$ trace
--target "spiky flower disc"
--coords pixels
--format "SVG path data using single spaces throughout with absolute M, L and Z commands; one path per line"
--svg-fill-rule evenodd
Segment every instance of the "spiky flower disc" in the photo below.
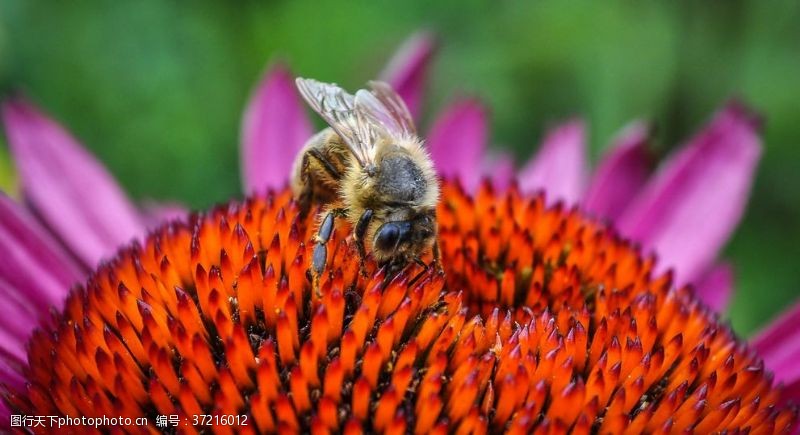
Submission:
M 446 182 L 439 212 L 444 276 L 415 266 L 391 278 L 368 261 L 366 276 L 360 275 L 356 250 L 347 239 L 350 229 L 341 224 L 329 244 L 329 265 L 318 294 L 311 289 L 306 274 L 314 218 L 300 219 L 287 191 L 258 197 L 163 227 L 141 245 L 124 250 L 71 294 L 63 314 L 35 335 L 29 346 L 28 390 L 6 398 L 15 411 L 32 415 L 140 416 L 217 414 L 250 416 L 248 427 L 215 426 L 218 432 L 360 432 L 415 433 L 557 432 L 594 433 L 745 430 L 759 433 L 780 432 L 794 425 L 794 410 L 779 405 L 779 394 L 759 360 L 685 290 L 672 288 L 669 276 L 652 276 L 654 260 L 643 258 L 609 229 L 572 211 L 545 207 L 542 197 L 523 197 L 513 189 L 500 195 L 484 185 L 473 198 Z M 193 432 L 204 428 L 180 425 L 180 431 Z

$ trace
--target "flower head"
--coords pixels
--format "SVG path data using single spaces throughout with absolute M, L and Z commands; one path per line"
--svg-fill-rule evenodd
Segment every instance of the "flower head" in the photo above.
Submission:
M 7 400 L 14 412 L 32 415 L 144 415 L 247 414 L 258 431 L 393 431 L 503 431 L 523 433 L 533 430 L 627 432 L 693 430 L 703 433 L 735 428 L 779 432 L 793 426 L 796 411 L 778 404 L 780 396 L 760 362 L 686 289 L 675 289 L 669 275 L 654 274 L 654 259 L 644 258 L 607 228 L 560 206 L 547 207 L 543 197 L 521 195 L 516 188 L 497 194 L 487 183 L 471 198 L 456 184 L 446 182 L 439 211 L 444 275 L 415 266 L 391 277 L 368 261 L 366 277 L 360 275 L 355 247 L 347 237 L 352 229 L 339 225 L 334 235 L 319 295 L 313 291 L 306 274 L 310 250 L 305 247 L 314 230 L 313 218 L 301 219 L 286 190 L 223 207 L 159 228 L 141 244 L 123 250 L 70 294 L 63 313 L 33 336 L 24 375 L 30 384 L 11 393 Z
M 637 122 L 623 132 L 592 175 L 585 161 L 584 123 L 574 120 L 548 133 L 537 155 L 516 173 L 509 155 L 486 156 L 487 121 L 484 108 L 476 99 L 457 101 L 434 123 L 427 135 L 432 156 L 444 176 L 458 181 L 445 183 L 439 214 L 445 276 L 413 267 L 392 278 L 370 263 L 366 278 L 359 275 L 345 227 L 338 228 L 329 246 L 329 266 L 320 294 L 310 293 L 305 274 L 311 223 L 298 217 L 285 188 L 290 162 L 312 131 L 284 66 L 269 70 L 250 102 L 243 121 L 243 176 L 250 199 L 188 218 L 180 207 L 134 207 L 108 173 L 66 131 L 23 99 L 8 100 L 2 109 L 6 133 L 19 168 L 25 206 L 0 195 L 0 249 L 9 254 L 0 267 L 0 392 L 0 421 L 7 423 L 10 411 L 69 414 L 249 413 L 256 428 L 434 430 L 483 428 L 490 430 L 672 430 L 689 427 L 702 432 L 724 427 L 779 430 L 792 426 L 795 411 L 784 402 L 798 398 L 800 376 L 792 363 L 800 344 L 794 333 L 800 314 L 795 308 L 754 340 L 755 353 L 737 339 L 696 296 L 714 308 L 723 308 L 731 287 L 730 266 L 713 261 L 740 218 L 760 151 L 757 122 L 737 104 L 729 105 L 650 177 L 645 152 L 649 129 Z M 384 74 L 417 113 L 433 44 L 428 34 L 409 41 Z M 644 248 L 644 257 L 625 237 Z M 159 227 L 165 216 L 178 220 Z M 117 252 L 134 237 L 140 241 Z M 145 226 L 156 229 L 144 239 Z

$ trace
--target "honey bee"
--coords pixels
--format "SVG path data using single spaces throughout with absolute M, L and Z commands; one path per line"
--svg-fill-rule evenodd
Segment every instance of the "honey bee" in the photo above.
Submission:
M 312 276 L 316 289 L 327 260 L 326 244 L 333 233 L 336 218 L 346 219 L 353 227 L 352 235 L 360 255 L 362 271 L 365 257 L 369 251 L 378 263 L 396 271 L 412 261 L 428 267 L 419 257 L 432 248 L 433 264 L 438 265 L 439 253 L 437 239 L 436 207 L 439 197 L 439 183 L 431 158 L 417 135 L 415 125 L 402 98 L 386 83 L 371 81 L 368 89 L 360 89 L 353 96 L 336 85 L 298 77 L 296 83 L 301 96 L 330 126 L 310 138 L 295 160 L 292 179 L 292 189 L 303 213 L 307 213 L 313 204 L 322 204 L 312 259 Z

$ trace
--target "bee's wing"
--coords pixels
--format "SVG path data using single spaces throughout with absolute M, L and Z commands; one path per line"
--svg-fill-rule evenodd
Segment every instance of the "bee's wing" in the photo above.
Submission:
M 371 93 L 380 104 L 370 104 L 370 111 L 379 118 L 384 119 L 381 122 L 390 132 L 396 135 L 416 135 L 416 128 L 412 117 L 405 103 L 399 95 L 387 83 L 379 81 L 370 81 L 369 85 L 371 89 Z M 356 97 L 358 103 L 358 93 Z
M 362 167 L 366 165 L 372 154 L 370 150 L 373 146 L 378 133 L 368 120 L 356 110 L 356 98 L 335 84 L 323 83 L 312 79 L 296 78 L 296 84 L 302 96 L 307 102 L 336 132 L 346 144 L 356 159 Z

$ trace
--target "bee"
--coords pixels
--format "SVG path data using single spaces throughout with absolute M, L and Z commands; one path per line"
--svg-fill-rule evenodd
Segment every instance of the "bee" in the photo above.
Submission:
M 292 189 L 303 213 L 308 213 L 312 205 L 322 204 L 312 259 L 312 278 L 316 289 L 327 260 L 326 245 L 332 235 L 336 218 L 346 219 L 354 229 L 352 235 L 360 256 L 362 273 L 367 252 L 381 265 L 388 265 L 390 270 L 398 270 L 412 262 L 428 267 L 420 258 L 427 250 L 432 249 L 434 265 L 439 265 L 436 208 L 439 198 L 439 182 L 431 159 L 416 131 L 416 127 L 402 98 L 387 83 L 371 81 L 368 89 L 360 89 L 353 96 L 335 84 L 323 83 L 312 79 L 298 78 L 296 84 L 302 98 L 330 125 L 309 139 L 295 160 L 292 174 Z

